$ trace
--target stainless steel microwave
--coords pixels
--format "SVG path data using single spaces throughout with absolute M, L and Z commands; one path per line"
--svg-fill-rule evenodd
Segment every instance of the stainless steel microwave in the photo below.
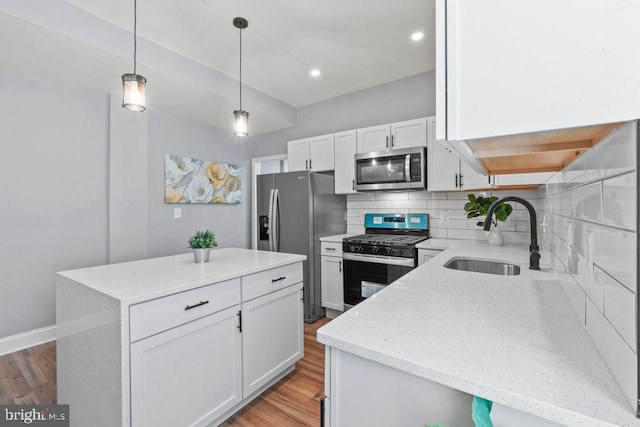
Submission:
M 420 147 L 412 148 L 392 150 L 377 152 L 356 154 L 355 158 L 356 190 L 361 191 L 426 189 L 426 147 Z

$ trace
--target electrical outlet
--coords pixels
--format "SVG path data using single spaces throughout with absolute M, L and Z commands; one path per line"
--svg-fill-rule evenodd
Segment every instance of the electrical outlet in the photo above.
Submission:
M 174 218 L 178 219 L 181 218 L 181 208 L 174 208 Z
M 450 216 L 448 211 L 442 211 L 440 215 L 440 219 L 441 223 L 449 223 L 450 221 Z

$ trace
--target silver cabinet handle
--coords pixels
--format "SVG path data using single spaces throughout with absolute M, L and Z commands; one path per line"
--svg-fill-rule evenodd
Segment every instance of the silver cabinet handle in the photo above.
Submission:
M 339 272 L 342 272 L 342 261 L 339 261 Z
M 391 147 L 394 147 L 394 135 L 391 135 Z
M 305 160 L 305 170 L 308 170 L 309 168 L 309 160 Z
M 330 251 L 336 251 L 336 248 L 328 247 L 329 248 L 325 248 L 325 250 Z
M 460 188 L 464 187 L 463 186 L 463 176 L 464 175 L 460 174 L 459 179 Z
M 286 278 L 286 276 L 281 276 L 283 277 L 280 277 L 276 279 L 272 279 L 271 282 L 273 283 L 287 279 Z
M 458 188 L 458 174 L 455 174 L 455 188 Z
M 386 136 L 386 148 L 389 148 L 389 136 Z
M 352 180 L 352 190 L 355 190 L 355 180 Z
M 312 170 L 312 161 L 313 160 L 309 159 L 309 170 Z

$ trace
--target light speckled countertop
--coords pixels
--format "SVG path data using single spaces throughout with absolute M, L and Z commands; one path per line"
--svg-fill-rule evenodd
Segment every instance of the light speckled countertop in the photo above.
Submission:
M 236 248 L 211 249 L 209 263 L 196 264 L 192 253 L 81 269 L 59 272 L 58 274 L 119 300 L 126 304 L 132 304 L 231 279 L 304 260 L 307 256 L 291 254 Z
M 318 330 L 317 337 L 321 343 L 448 386 L 475 395 L 570 426 L 640 426 L 604 362 L 575 313 L 568 298 L 552 272 L 528 270 L 528 247 L 518 246 L 493 247 L 484 242 L 448 241 L 443 252 Z M 508 261 L 522 266 L 519 276 L 500 276 L 452 270 L 442 267 L 446 261 L 455 256 L 463 256 Z M 443 247 L 434 240 L 429 248 Z

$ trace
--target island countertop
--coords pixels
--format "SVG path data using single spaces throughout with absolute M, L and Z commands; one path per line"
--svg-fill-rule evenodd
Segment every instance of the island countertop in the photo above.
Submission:
M 202 264 L 196 264 L 192 253 L 115 264 L 58 272 L 62 276 L 68 278 L 129 305 L 215 283 L 305 260 L 306 256 L 300 255 L 236 248 L 211 249 L 210 261 Z
M 553 273 L 549 271 L 533 271 L 528 269 L 528 247 L 518 246 L 492 247 L 485 242 L 465 242 L 451 244 L 440 254 L 318 330 L 317 337 L 321 343 L 441 384 L 566 425 L 575 426 L 640 426 L 640 424 L 573 309 L 569 300 Z M 461 256 L 505 261 L 520 265 L 522 274 L 515 276 L 501 276 L 453 270 L 442 267 L 449 259 Z

